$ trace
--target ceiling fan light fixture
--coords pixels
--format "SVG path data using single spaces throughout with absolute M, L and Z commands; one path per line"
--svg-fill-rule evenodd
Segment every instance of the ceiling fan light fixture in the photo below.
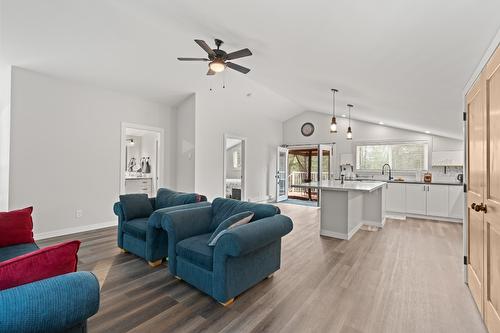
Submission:
M 226 67 L 224 61 L 220 59 L 216 59 L 209 63 L 209 68 L 213 71 L 217 73 L 224 71 L 225 67 Z

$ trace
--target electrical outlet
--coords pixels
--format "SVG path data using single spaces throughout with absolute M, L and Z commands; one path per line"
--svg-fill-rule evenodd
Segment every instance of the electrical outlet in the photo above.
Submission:
M 77 218 L 81 218 L 83 215 L 83 210 L 79 209 L 78 208 L 75 212 L 76 219 Z

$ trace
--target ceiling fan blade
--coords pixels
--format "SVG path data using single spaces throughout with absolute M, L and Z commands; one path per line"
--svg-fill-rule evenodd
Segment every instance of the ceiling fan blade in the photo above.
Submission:
M 208 73 L 207 71 L 207 75 L 214 75 L 217 73 L 209 68 Z
M 250 70 L 250 69 L 233 63 L 231 62 L 226 62 L 226 66 L 232 69 L 240 72 L 244 74 L 247 74 Z
M 211 49 L 205 41 L 201 40 L 195 40 L 196 43 L 202 48 L 210 55 L 215 57 L 216 56 L 215 52 Z
M 248 56 L 252 56 L 252 52 L 247 48 L 246 48 L 238 51 L 237 51 L 227 54 L 226 58 L 227 60 L 231 60 Z
M 209 61 L 209 59 L 205 58 L 191 58 L 181 57 L 176 58 L 181 61 Z

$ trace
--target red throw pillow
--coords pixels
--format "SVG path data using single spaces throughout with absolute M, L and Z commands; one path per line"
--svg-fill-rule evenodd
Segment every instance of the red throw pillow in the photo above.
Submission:
M 6 212 L 0 212 L 0 247 L 3 247 L 11 245 L 26 243 L 34 243 L 33 234 L 33 224 L 31 215 L 34 207 L 29 207 L 23 209 Z
M 27 254 L 22 255 L 0 263 L 0 290 L 6 289 L 33 282 L 60 275 L 76 271 L 78 258 L 77 253 L 81 242 L 76 240 L 50 246 Z

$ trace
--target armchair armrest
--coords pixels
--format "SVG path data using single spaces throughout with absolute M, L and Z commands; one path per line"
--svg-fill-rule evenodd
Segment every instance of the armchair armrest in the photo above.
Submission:
M 290 218 L 286 216 L 277 214 L 271 217 L 265 218 L 240 226 L 236 228 L 227 230 L 219 239 L 215 247 L 215 255 L 223 254 L 235 257 L 244 255 L 269 244 L 279 239 L 289 233 L 293 228 L 293 224 Z
M 210 225 L 212 220 L 212 209 L 211 205 L 202 207 L 173 211 L 164 214 L 161 223 L 163 229 L 167 231 L 168 237 L 168 247 L 169 269 L 172 274 L 176 275 L 176 244 L 184 239 L 209 232 Z
M 53 332 L 65 330 L 84 322 L 98 311 L 99 305 L 99 284 L 95 276 L 89 272 L 76 272 L 55 277 L 0 291 L 0 332 Z

